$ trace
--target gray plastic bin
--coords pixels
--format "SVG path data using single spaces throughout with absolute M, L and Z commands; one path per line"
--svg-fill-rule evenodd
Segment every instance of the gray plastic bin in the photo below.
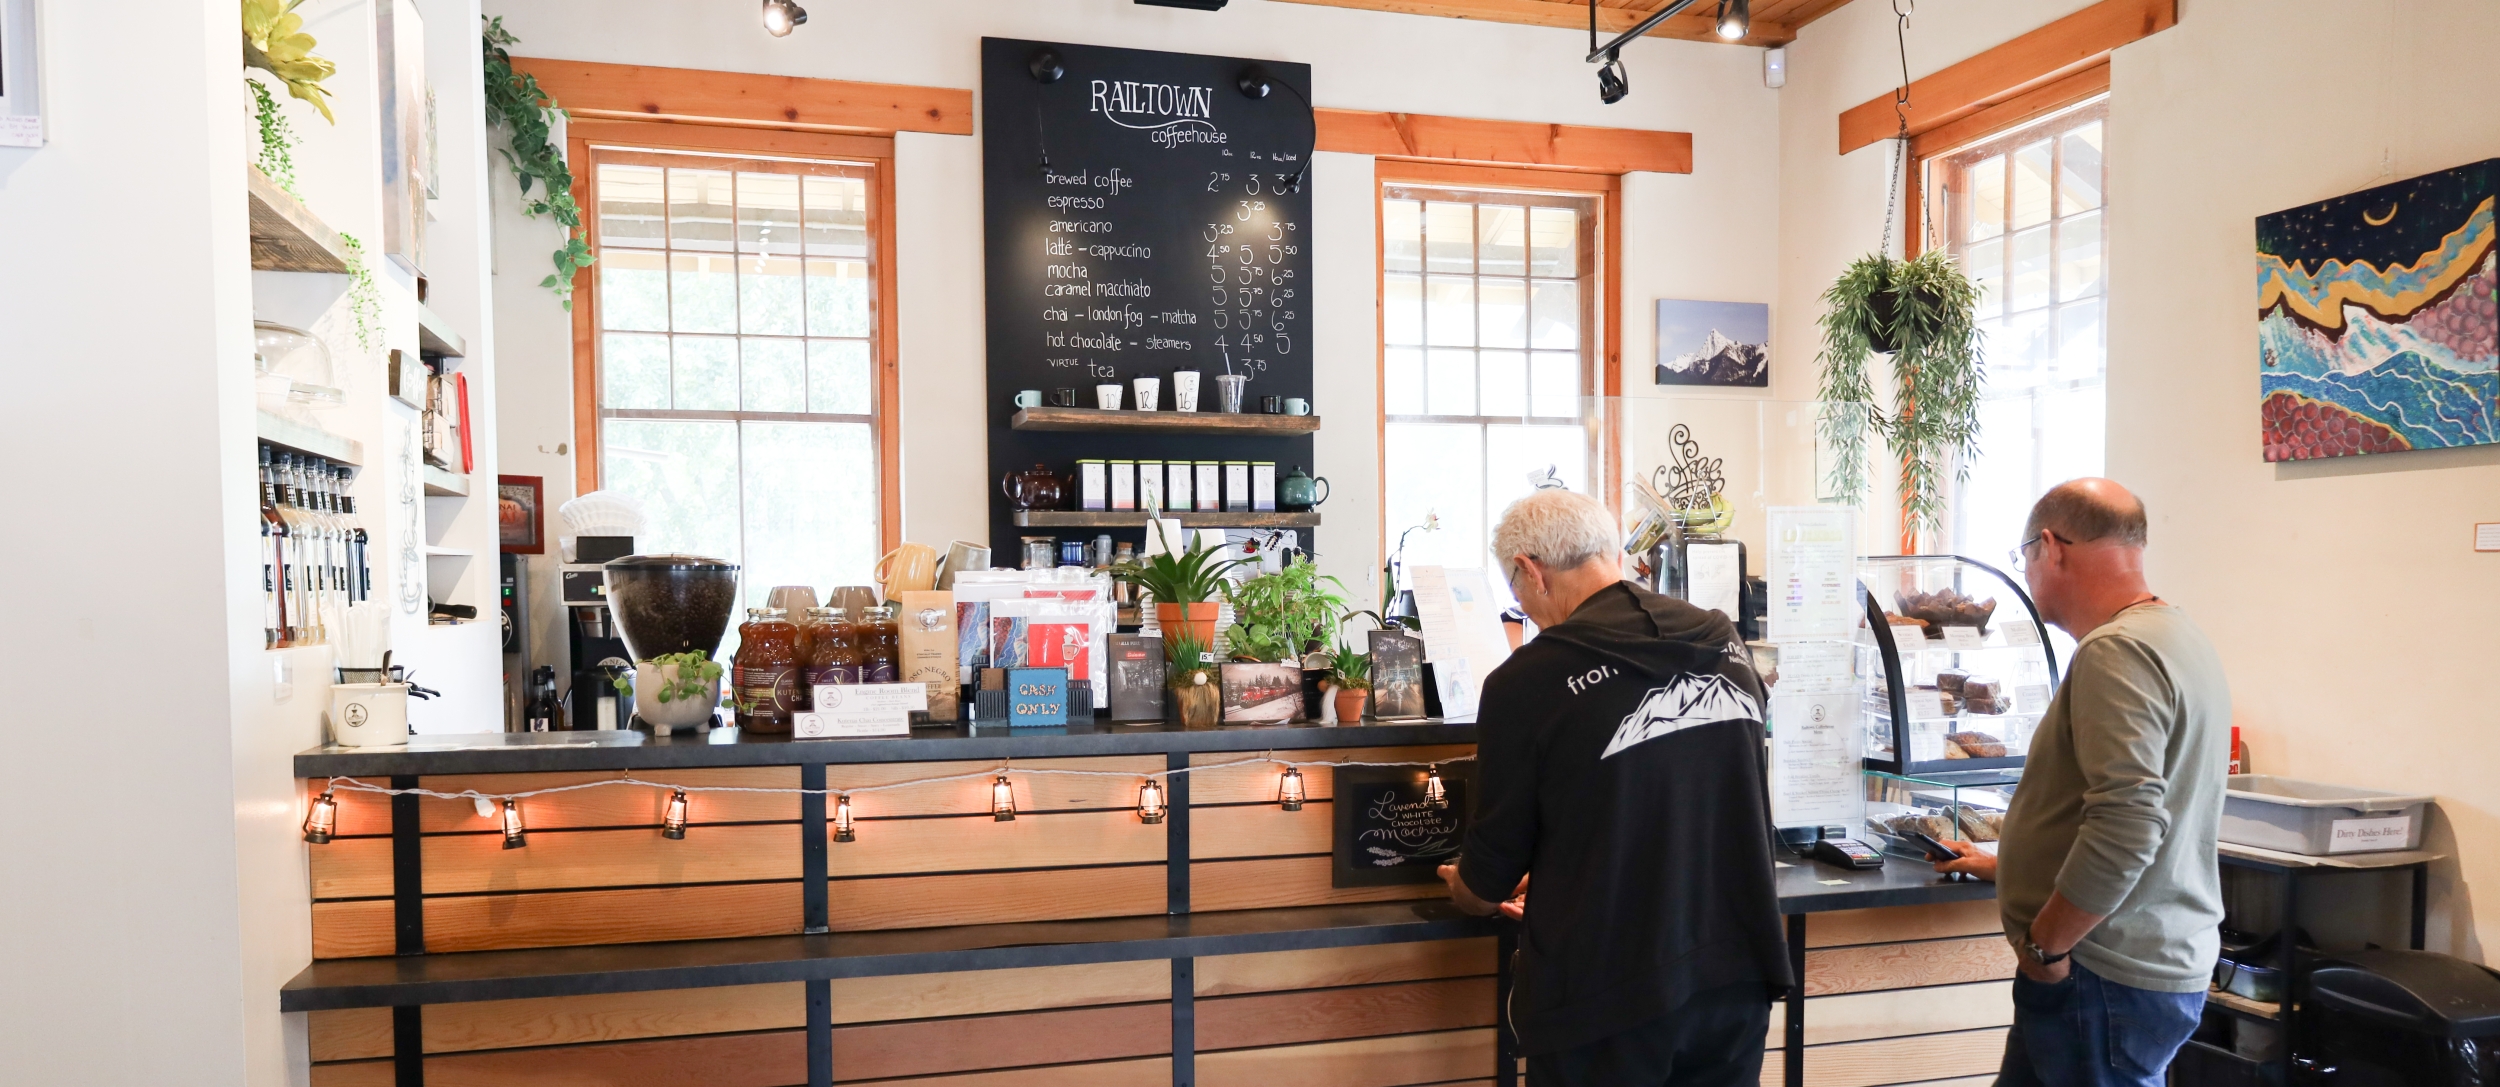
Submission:
M 2378 791 L 2265 775 L 2235 775 L 2228 777 L 2228 790 L 2218 837 L 2224 842 L 2305 855 L 2324 855 L 2417 849 L 2421 841 L 2425 807 L 2433 798 L 2426 795 L 2389 795 Z

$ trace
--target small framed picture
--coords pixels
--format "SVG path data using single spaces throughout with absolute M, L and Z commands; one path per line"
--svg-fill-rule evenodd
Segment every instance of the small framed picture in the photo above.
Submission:
M 501 551 L 509 553 L 544 554 L 542 495 L 543 477 L 500 475 L 498 479 L 498 521 Z
M 1229 662 L 1219 665 L 1222 701 L 1221 720 L 1225 723 L 1278 723 L 1294 721 L 1302 715 L 1302 670 L 1299 663 L 1261 663 Z

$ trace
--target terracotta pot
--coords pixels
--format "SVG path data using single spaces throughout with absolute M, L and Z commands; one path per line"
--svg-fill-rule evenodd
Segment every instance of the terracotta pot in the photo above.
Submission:
M 1339 688 L 1333 692 L 1338 720 L 1342 723 L 1358 723 L 1364 713 L 1368 690 Z
M 1173 689 L 1174 701 L 1181 725 L 1187 729 L 1213 729 L 1220 723 L 1221 701 L 1218 684 L 1210 678 L 1205 684 L 1186 684 Z
M 1185 631 L 1213 652 L 1217 625 L 1221 604 L 1211 602 L 1182 605 L 1157 602 L 1156 607 L 1157 620 L 1163 631 L 1176 633 Z

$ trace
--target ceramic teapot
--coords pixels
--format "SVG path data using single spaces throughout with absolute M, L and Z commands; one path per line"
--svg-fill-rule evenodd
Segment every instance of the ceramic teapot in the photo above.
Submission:
M 1324 502 L 1330 490 L 1327 480 L 1323 477 L 1311 477 L 1297 464 L 1292 472 L 1277 482 L 1276 489 L 1277 503 L 1280 509 L 1291 511 L 1306 511 Z
M 1001 479 L 1002 494 L 1007 497 L 1014 509 L 1021 511 L 1060 509 L 1064 503 L 1067 489 L 1065 482 L 1041 464 L 1037 464 L 1027 471 L 1010 473 Z

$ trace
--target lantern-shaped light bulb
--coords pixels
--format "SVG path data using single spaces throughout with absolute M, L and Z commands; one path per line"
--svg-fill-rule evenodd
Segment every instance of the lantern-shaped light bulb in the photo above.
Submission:
M 502 813 L 503 849 L 521 848 L 525 846 L 525 827 L 516 800 L 504 799 Z
M 1006 775 L 1000 774 L 995 779 L 992 790 L 992 808 L 995 821 L 1013 821 L 1016 817 L 1015 801 L 1012 787 Z
M 683 789 L 675 789 L 667 804 L 664 815 L 662 834 L 665 839 L 680 840 L 685 839 L 688 816 L 688 799 Z
M 303 841 L 313 844 L 328 844 L 335 829 L 336 815 L 336 804 L 332 791 L 326 790 L 310 805 L 303 826 Z
M 833 818 L 835 831 L 833 840 L 838 843 L 847 843 L 855 841 L 852 804 L 847 794 L 842 794 L 837 797 Z
M 1428 772 L 1424 787 L 1424 799 L 1437 808 L 1446 808 L 1448 804 L 1445 784 L 1438 773 L 1437 764 L 1428 767 Z
M 1141 785 L 1138 802 L 1138 811 L 1142 824 L 1159 824 L 1165 822 L 1166 812 L 1165 797 L 1162 785 L 1153 779 L 1147 779 Z
M 1287 767 L 1280 777 L 1278 796 L 1282 810 L 1289 811 L 1298 811 L 1302 809 L 1305 798 L 1304 778 L 1296 767 Z

